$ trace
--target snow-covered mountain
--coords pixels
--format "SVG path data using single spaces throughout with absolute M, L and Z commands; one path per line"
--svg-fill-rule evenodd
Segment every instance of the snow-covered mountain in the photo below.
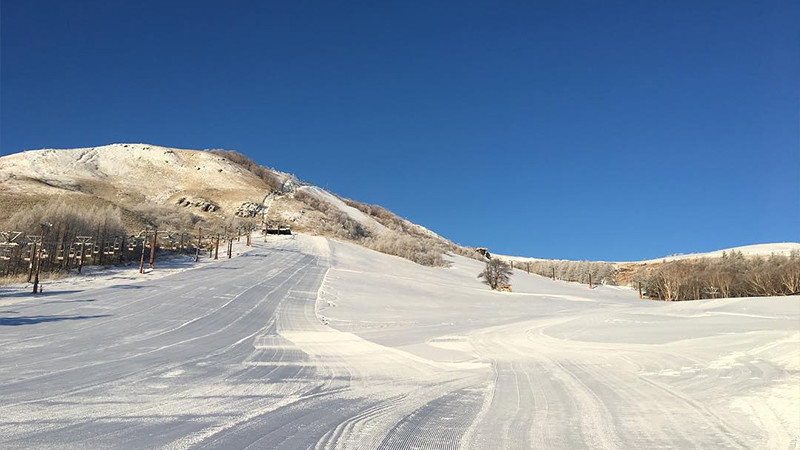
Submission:
M 179 217 L 182 224 L 202 221 L 219 224 L 235 219 L 249 219 L 254 223 L 289 227 L 297 231 L 347 240 L 432 265 L 441 264 L 440 252 L 456 248 L 452 243 L 423 227 L 401 218 L 379 207 L 341 198 L 320 188 L 300 181 L 292 175 L 259 166 L 244 155 L 233 152 L 178 149 L 145 144 L 114 144 L 99 147 L 68 149 L 46 149 L 21 152 L 0 158 L 0 217 L 9 217 L 17 211 L 58 198 L 62 201 L 83 205 L 113 205 L 121 209 L 124 222 L 128 228 L 137 229 L 153 218 Z M 429 248 L 434 248 L 433 254 L 417 257 Z
M 179 199 L 197 201 L 195 212 L 203 216 L 214 213 L 231 212 L 245 201 L 261 202 L 270 188 L 267 183 L 243 167 L 223 157 L 209 152 L 175 149 L 142 144 L 114 144 L 100 147 L 69 149 L 48 149 L 22 152 L 0 158 L 0 193 L 3 197 L 16 196 L 34 201 L 40 200 L 44 196 L 62 196 L 72 199 L 88 200 L 92 197 L 124 208 L 153 206 L 178 205 Z M 276 173 L 284 178 L 289 176 Z

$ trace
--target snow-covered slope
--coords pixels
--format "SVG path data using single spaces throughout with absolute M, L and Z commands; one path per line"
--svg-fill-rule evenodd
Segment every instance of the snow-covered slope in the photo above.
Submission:
M 717 448 L 729 445 L 753 448 L 783 448 L 797 441 L 800 422 L 800 349 L 797 322 L 800 318 L 800 303 L 783 298 L 746 298 L 674 303 L 641 301 L 633 291 L 602 286 L 595 289 L 516 271 L 512 279 L 514 293 L 491 292 L 474 277 L 483 268 L 480 262 L 456 256 L 448 269 L 425 268 L 343 243 L 331 242 L 331 264 L 320 295 L 319 311 L 334 328 L 435 363 L 473 364 L 486 378 L 468 389 L 444 384 L 439 392 L 420 391 L 422 405 L 411 416 L 395 417 L 388 413 L 374 419 L 370 430 L 400 434 L 406 440 L 428 444 L 442 434 L 441 422 L 464 448 L 652 448 L 658 445 L 673 448 Z M 449 372 L 454 380 L 461 376 L 455 366 Z M 411 373 L 408 367 L 394 373 Z M 415 427 L 419 420 L 428 425 Z
M 772 254 L 781 255 L 789 255 L 792 251 L 800 252 L 800 243 L 788 242 L 774 243 L 759 244 L 735 247 L 714 251 L 701 253 L 683 254 L 672 255 L 665 257 L 642 261 L 644 263 L 653 263 L 665 261 L 670 261 L 701 258 L 716 258 L 721 257 L 723 253 L 740 252 L 746 256 L 767 256 Z
M 742 246 L 723 249 L 709 252 L 685 254 L 677 254 L 648 260 L 619 262 L 599 261 L 615 264 L 650 264 L 680 260 L 704 258 L 717 258 L 722 257 L 723 253 L 740 252 L 746 256 L 788 255 L 792 252 L 800 252 L 800 243 L 790 242 L 784 242 L 780 243 L 771 243 Z M 496 254 L 491 255 L 504 260 L 523 263 L 527 261 L 548 261 L 547 259 Z
M 227 259 L 155 280 L 132 271 L 139 279 L 84 292 L 78 289 L 50 290 L 46 300 L 16 298 L 0 320 L 0 367 L 0 447 L 5 448 L 120 448 L 439 448 L 443 449 L 794 448 L 800 437 L 800 302 L 784 297 L 722 299 L 687 302 L 654 302 L 639 300 L 633 291 L 602 286 L 594 289 L 520 272 L 513 276 L 514 293 L 492 292 L 476 278 L 481 262 L 452 256 L 450 268 L 425 267 L 349 243 L 301 235 L 257 243 L 246 257 Z

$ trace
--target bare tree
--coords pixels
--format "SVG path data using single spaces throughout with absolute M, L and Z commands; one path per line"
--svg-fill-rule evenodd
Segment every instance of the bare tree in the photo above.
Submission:
M 501 286 L 509 284 L 509 278 L 513 271 L 507 263 L 496 258 L 487 261 L 485 269 L 478 275 L 478 278 L 483 278 L 483 282 L 489 286 L 492 290 L 496 290 Z

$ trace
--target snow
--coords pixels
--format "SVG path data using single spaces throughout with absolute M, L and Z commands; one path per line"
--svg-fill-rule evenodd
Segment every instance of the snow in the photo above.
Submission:
M 685 254 L 679 254 L 646 260 L 621 262 L 608 262 L 614 264 L 621 264 L 642 263 L 647 264 L 673 261 L 680 260 L 704 258 L 717 258 L 721 257 L 723 253 L 740 252 L 746 256 L 788 255 L 792 252 L 800 252 L 800 243 L 790 242 L 782 242 L 780 243 L 770 243 L 749 245 L 729 248 L 708 252 Z M 504 260 L 517 262 L 552 261 L 547 259 L 497 254 L 492 254 L 493 257 L 497 257 Z
M 168 256 L 159 256 L 154 262 L 154 268 L 150 269 L 146 260 L 143 274 L 139 273 L 138 261 L 132 261 L 124 265 L 92 266 L 88 265 L 83 267 L 81 275 L 74 270 L 64 277 L 51 279 L 42 279 L 40 284 L 42 291 L 42 295 L 35 295 L 31 293 L 33 286 L 29 283 L 19 283 L 0 286 L 0 307 L 7 306 L 17 303 L 44 298 L 69 292 L 76 292 L 150 280 L 155 280 L 189 270 L 217 264 L 226 259 L 227 255 L 221 252 L 218 260 L 209 257 L 207 252 L 202 252 L 199 260 L 195 263 L 193 255 Z M 234 241 L 231 254 L 234 258 L 251 251 L 254 247 L 247 247 L 243 241 L 239 242 Z
M 103 287 L 0 305 L 0 383 L 5 387 L 0 403 L 0 447 L 231 448 L 723 448 L 790 448 L 800 437 L 800 303 L 796 297 L 727 299 L 674 303 L 639 300 L 634 292 L 602 286 L 594 289 L 515 271 L 512 281 L 514 293 L 492 292 L 476 278 L 483 263 L 452 255 L 450 268 L 430 268 L 343 242 L 302 235 L 272 237 L 241 256 L 159 278 L 106 283 Z
M 484 380 L 473 388 L 491 391 L 488 408 L 474 417 L 464 432 L 467 448 L 597 448 L 734 446 L 784 448 L 797 440 L 800 419 L 800 378 L 796 369 L 800 359 L 800 303 L 795 297 L 753 298 L 671 303 L 639 300 L 635 292 L 602 286 L 594 289 L 515 271 L 513 278 L 514 294 L 490 292 L 476 278 L 482 263 L 455 256 L 449 269 L 425 268 L 394 257 L 367 252 L 353 245 L 333 242 L 331 266 L 323 286 L 320 311 L 334 328 L 357 334 L 363 338 L 434 361 L 488 363 Z M 579 424 L 577 433 L 569 424 Z
M 800 252 L 800 243 L 788 242 L 776 243 L 759 244 L 735 247 L 710 252 L 672 255 L 666 257 L 643 261 L 645 263 L 652 263 L 664 261 L 670 261 L 701 258 L 717 258 L 722 256 L 723 252 L 730 254 L 733 251 L 740 252 L 747 256 L 768 256 L 773 254 L 780 255 L 788 255 L 792 252 Z

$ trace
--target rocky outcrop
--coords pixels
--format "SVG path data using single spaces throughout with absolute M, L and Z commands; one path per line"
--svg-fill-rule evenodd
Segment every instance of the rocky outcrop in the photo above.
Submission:
M 192 198 L 180 197 L 176 202 L 176 206 L 189 207 L 193 207 L 198 208 L 205 212 L 214 212 L 219 210 L 219 206 L 211 201 L 203 199 L 190 199 Z
M 263 206 L 253 202 L 245 202 L 239 206 L 235 212 L 235 215 L 239 217 L 243 217 L 247 218 L 251 217 L 255 217 L 263 210 Z

